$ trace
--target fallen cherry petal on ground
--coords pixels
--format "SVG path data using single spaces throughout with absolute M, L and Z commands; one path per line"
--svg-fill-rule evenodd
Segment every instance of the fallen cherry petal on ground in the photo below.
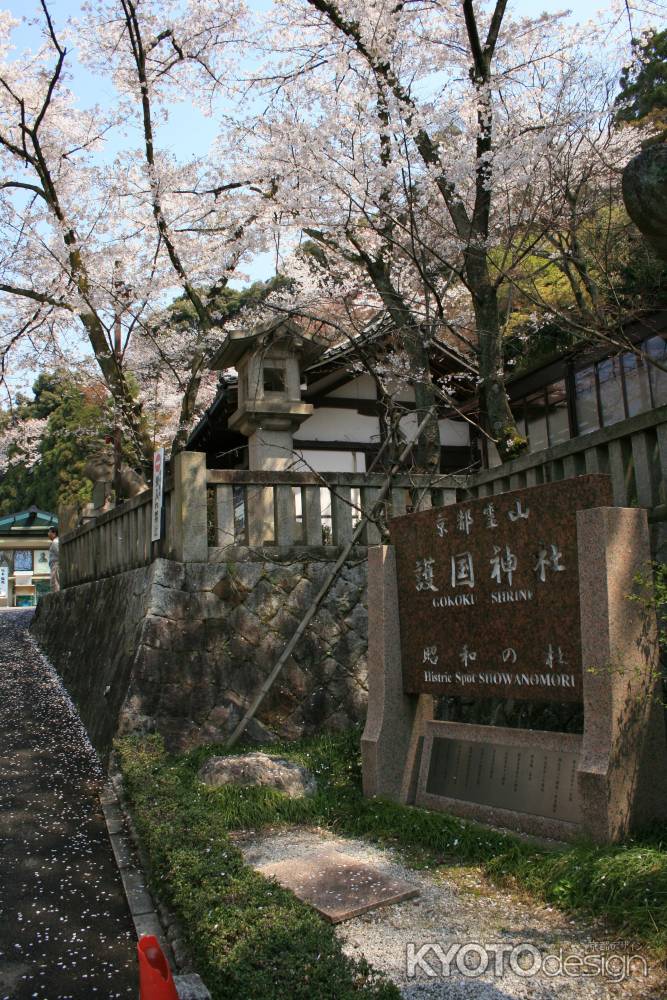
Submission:
M 105 775 L 74 707 L 55 671 L 39 651 L 28 631 L 32 611 L 0 610 L 0 726 L 4 735 L 0 771 L 2 794 L 2 846 L 0 850 L 0 882 L 4 890 L 0 903 L 0 1000 L 86 1000 L 93 992 L 108 998 L 137 997 L 135 937 L 98 799 Z

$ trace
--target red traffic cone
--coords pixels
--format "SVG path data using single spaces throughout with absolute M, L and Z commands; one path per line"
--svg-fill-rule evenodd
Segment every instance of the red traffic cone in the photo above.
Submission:
M 178 995 L 169 965 L 156 937 L 152 935 L 144 935 L 139 939 L 138 946 L 140 1000 L 178 1000 Z

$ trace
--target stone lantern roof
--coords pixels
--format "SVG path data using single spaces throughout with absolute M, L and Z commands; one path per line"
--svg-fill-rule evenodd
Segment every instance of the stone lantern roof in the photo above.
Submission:
M 208 366 L 213 370 L 221 370 L 238 366 L 239 361 L 249 354 L 265 353 L 273 348 L 281 348 L 296 356 L 305 366 L 313 363 L 326 349 L 328 345 L 324 338 L 306 331 L 292 319 L 283 317 L 267 321 L 250 331 L 238 329 L 229 331 Z

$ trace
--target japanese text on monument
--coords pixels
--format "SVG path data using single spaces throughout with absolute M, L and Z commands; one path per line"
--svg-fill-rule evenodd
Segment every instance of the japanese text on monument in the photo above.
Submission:
M 391 536 L 397 556 L 402 657 L 406 691 L 458 695 L 491 696 L 546 701 L 575 701 L 581 699 L 581 657 L 576 526 L 576 510 L 612 504 L 608 476 L 585 476 L 572 480 L 497 495 L 391 520 Z

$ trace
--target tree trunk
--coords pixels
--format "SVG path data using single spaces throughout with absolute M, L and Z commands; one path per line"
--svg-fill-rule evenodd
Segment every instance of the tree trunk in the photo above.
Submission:
M 408 357 L 414 390 L 417 419 L 421 420 L 431 410 L 431 415 L 413 451 L 413 456 L 417 470 L 426 474 L 437 474 L 440 469 L 440 439 L 436 408 L 437 400 L 431 380 L 429 351 L 426 339 L 407 305 L 394 287 L 382 261 L 372 261 L 367 258 L 365 262 L 370 277 L 400 337 L 401 345 Z
M 519 434 L 514 416 L 510 408 L 504 378 L 504 366 L 502 336 L 498 303 L 497 289 L 489 279 L 485 251 L 469 250 L 466 256 L 466 270 L 471 290 L 478 336 L 481 418 L 483 427 L 490 433 L 496 445 L 501 461 L 505 462 L 517 456 L 527 447 L 527 440 Z
M 178 428 L 171 444 L 171 453 L 172 457 L 185 448 L 194 417 L 198 392 L 200 386 L 204 361 L 203 354 L 199 351 L 193 360 L 190 376 L 182 397 Z
M 149 461 L 152 457 L 152 443 L 143 424 L 143 410 L 141 402 L 133 396 L 125 374 L 117 358 L 108 345 L 99 317 L 92 312 L 79 312 L 79 317 L 87 333 L 97 363 L 102 373 L 105 382 L 122 416 L 122 420 L 133 441 L 137 453 Z
M 430 361 L 427 350 L 422 343 L 420 331 L 408 330 L 403 329 L 404 345 L 410 360 L 412 369 L 424 373 L 414 384 L 415 404 L 417 419 L 421 421 L 430 409 L 433 413 L 427 422 L 413 451 L 414 461 L 419 471 L 428 474 L 437 474 L 440 470 L 440 447 L 441 447 L 437 414 L 435 410 L 436 402 L 435 394 L 430 379 Z

